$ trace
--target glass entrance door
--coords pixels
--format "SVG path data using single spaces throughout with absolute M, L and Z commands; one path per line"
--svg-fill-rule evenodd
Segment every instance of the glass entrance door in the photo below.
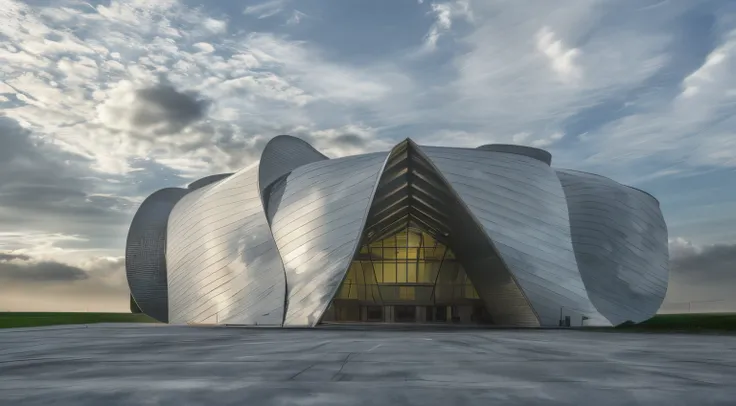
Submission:
M 476 322 L 480 317 L 472 312 L 473 306 L 482 306 L 478 295 L 460 262 L 456 259 L 451 249 L 424 231 L 409 227 L 396 234 L 363 246 L 355 258 L 330 307 L 323 317 L 323 321 L 401 322 L 464 323 Z
M 416 322 L 416 306 L 406 305 L 398 305 L 394 307 L 394 322 L 402 323 L 411 322 Z

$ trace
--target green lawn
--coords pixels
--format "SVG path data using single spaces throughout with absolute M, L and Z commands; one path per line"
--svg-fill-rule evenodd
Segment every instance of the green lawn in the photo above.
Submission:
M 31 327 L 53 325 L 78 324 L 105 323 L 113 323 L 117 322 L 132 323 L 155 323 L 156 321 L 147 316 L 142 314 L 122 313 L 84 313 L 80 312 L 76 313 L 36 312 L 0 312 L 0 328 L 27 327 Z
M 619 326 L 612 330 L 618 331 L 673 332 L 736 332 L 736 313 L 714 313 L 692 314 L 668 314 L 656 315 L 652 318 L 639 324 L 625 324 Z

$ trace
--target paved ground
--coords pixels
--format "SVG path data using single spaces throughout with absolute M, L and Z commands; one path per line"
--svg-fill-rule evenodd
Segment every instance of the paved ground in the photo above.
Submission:
M 673 335 L 551 330 L 387 330 L 371 331 L 344 329 L 292 330 L 146 325 L 91 325 L 87 327 L 60 327 L 0 331 L 0 404 L 5 405 L 257 405 L 423 405 L 547 405 L 566 404 L 599 406 L 648 404 L 675 405 L 736 404 L 736 336 Z

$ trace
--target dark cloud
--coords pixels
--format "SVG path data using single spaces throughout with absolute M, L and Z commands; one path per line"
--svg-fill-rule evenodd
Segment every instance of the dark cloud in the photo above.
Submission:
M 732 282 L 736 282 L 736 244 L 718 244 L 699 248 L 689 245 L 674 247 L 671 251 L 671 258 L 670 269 L 674 278 L 682 278 L 691 280 L 696 283 L 707 284 L 719 284 L 727 281 Z
M 227 160 L 223 162 L 224 166 L 217 168 L 220 170 L 236 171 L 245 167 L 260 159 L 260 156 L 268 141 L 275 136 L 282 133 L 278 131 L 267 131 L 265 135 L 249 133 L 238 128 L 234 124 L 226 123 L 217 123 L 215 124 L 208 124 L 202 127 L 202 134 L 211 134 L 206 141 L 212 146 L 223 152 L 227 156 Z
M 40 141 L 33 139 L 29 131 L 23 128 L 15 121 L 9 118 L 0 117 L 0 206 L 7 208 L 27 208 L 31 205 L 38 209 L 50 209 L 48 205 L 52 205 L 83 197 L 84 182 L 78 177 L 71 173 L 71 161 L 78 162 L 83 158 L 61 152 Z
M 0 261 L 0 309 L 10 311 L 47 311 L 51 309 L 58 311 L 124 311 L 128 310 L 129 291 L 125 275 L 123 258 L 93 257 L 77 266 L 56 261 L 40 259 L 28 255 L 5 252 L 0 254 L 0 258 L 7 258 L 7 261 Z
M 83 280 L 89 278 L 88 273 L 77 267 L 53 261 L 42 261 L 38 262 L 32 261 L 30 257 L 26 255 L 20 255 L 1 253 L 0 258 L 6 257 L 11 260 L 0 261 L 0 278 L 7 281 L 26 282 L 59 282 Z
M 146 88 L 136 90 L 136 103 L 131 120 L 131 124 L 140 129 L 150 129 L 159 134 L 169 134 L 176 133 L 205 117 L 209 106 L 210 102 L 202 98 L 198 93 L 189 91 L 179 91 L 163 79 L 159 84 Z
M 736 286 L 736 244 L 721 244 L 699 247 L 683 239 L 679 238 L 670 242 L 670 275 L 667 296 L 662 308 L 666 312 L 712 312 L 733 311 L 736 304 L 734 300 L 734 286 Z
M 95 195 L 95 172 L 89 168 L 90 161 L 84 157 L 63 151 L 52 144 L 36 138 L 14 120 L 6 117 L 0 117 L 0 223 L 7 229 L 15 231 L 34 230 L 71 235 L 84 235 L 97 244 L 105 238 L 112 239 L 115 233 L 124 232 L 110 227 L 121 226 L 129 221 L 131 208 L 127 199 Z
M 8 252 L 0 252 L 0 278 L 6 281 L 35 282 L 44 282 L 51 283 L 92 279 L 107 279 L 112 278 L 124 282 L 124 258 L 97 258 L 85 263 L 84 268 L 50 260 L 39 260 L 25 254 L 16 254 Z
M 301 139 L 305 141 L 324 154 L 330 155 L 331 154 L 324 152 L 330 150 L 333 154 L 337 151 L 343 150 L 350 151 L 361 150 L 364 152 L 371 152 L 369 145 L 373 140 L 370 137 L 349 132 L 335 134 L 335 133 L 306 132 L 298 130 L 294 132 L 284 132 Z M 346 154 L 352 154 L 356 152 L 349 152 Z M 344 155 L 338 153 L 337 157 Z
M 132 134 L 135 138 L 155 141 L 153 145 L 161 148 L 159 152 L 169 156 L 181 156 L 199 150 L 212 153 L 198 159 L 211 165 L 211 171 L 224 171 L 241 169 L 259 159 L 261 151 L 269 139 L 259 134 L 249 133 L 235 124 L 219 121 L 199 121 L 190 124 L 188 133 L 178 135 L 165 144 L 153 139 L 157 132 L 156 128 L 149 131 L 139 131 Z M 150 164 L 140 163 L 144 160 L 133 160 L 130 165 L 136 169 Z M 182 173 L 168 167 L 165 171 L 181 177 Z M 136 178 L 153 176 L 152 173 L 138 172 Z M 194 180 L 194 178 L 183 179 L 185 183 Z M 172 186 L 172 182 L 166 181 L 165 186 Z M 161 175 L 155 174 L 155 179 L 162 179 Z M 271 132 L 275 135 L 279 132 Z
M 18 260 L 27 261 L 31 259 L 28 255 L 20 254 L 4 253 L 0 253 L 0 261 L 5 261 Z
M 129 164 L 133 172 L 120 178 L 122 183 L 130 189 L 129 192 L 135 195 L 146 197 L 158 190 L 163 188 L 181 186 L 185 184 L 189 181 L 181 172 L 168 166 L 162 164 L 153 159 L 130 159 Z
M 365 146 L 367 142 L 365 138 L 355 134 L 343 134 L 334 138 L 334 143 L 345 145 L 357 147 L 361 147 Z
M 202 158 L 204 162 L 211 164 L 211 171 L 235 171 L 243 168 L 258 160 L 266 144 L 274 137 L 281 134 L 285 134 L 300 138 L 319 150 L 344 148 L 351 150 L 365 148 L 370 144 L 371 139 L 365 136 L 349 132 L 338 134 L 328 132 L 323 134 L 307 131 L 302 128 L 274 125 L 268 128 L 261 128 L 259 132 L 250 132 L 234 124 L 216 121 L 199 121 L 188 126 L 192 131 L 180 137 L 176 137 L 176 142 L 165 147 L 170 154 L 184 154 L 199 150 L 216 150 L 225 154 L 217 155 L 218 159 L 208 158 Z M 151 138 L 153 133 L 141 131 L 133 135 L 140 138 Z M 156 175 L 155 179 L 156 185 L 161 184 L 161 176 Z M 172 186 L 177 183 L 166 182 L 164 186 Z M 136 163 L 136 167 L 147 164 Z M 149 176 L 137 174 L 136 177 Z

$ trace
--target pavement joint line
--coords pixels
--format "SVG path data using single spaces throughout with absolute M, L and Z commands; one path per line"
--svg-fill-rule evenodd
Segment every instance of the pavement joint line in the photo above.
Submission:
M 6 334 L 27 332 L 30 331 L 45 331 L 68 330 L 77 330 L 89 328 L 87 324 L 72 324 L 70 325 L 46 326 L 24 327 L 0 328 L 0 334 L 6 333 Z
M 341 376 L 344 366 L 346 365 L 350 358 L 352 354 L 353 353 L 348 353 L 348 354 L 343 361 L 338 372 L 333 375 L 330 380 L 331 381 L 335 381 L 336 379 L 334 378 Z
M 318 364 L 317 363 L 313 363 L 306 368 L 298 372 L 289 378 L 288 380 L 293 380 L 298 376 L 304 372 L 305 372 L 310 369 L 314 366 Z

